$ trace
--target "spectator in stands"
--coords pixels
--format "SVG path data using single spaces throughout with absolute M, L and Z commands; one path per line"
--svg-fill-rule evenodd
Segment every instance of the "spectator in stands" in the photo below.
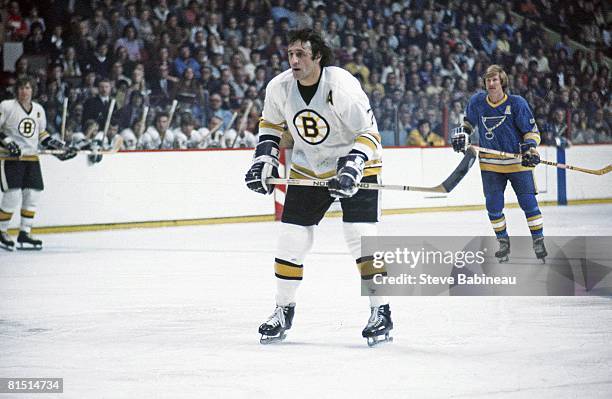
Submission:
M 184 70 L 183 74 L 175 86 L 172 97 L 177 99 L 184 110 L 189 109 L 194 117 L 199 120 L 203 120 L 205 115 L 202 107 L 203 101 L 203 91 L 201 86 L 196 78 L 193 70 L 190 66 Z
M 166 63 L 159 66 L 159 76 L 152 81 L 151 88 L 151 101 L 152 105 L 159 106 L 163 108 L 167 106 L 172 102 L 173 96 L 176 91 L 175 85 L 178 83 L 178 78 L 170 75 L 169 71 L 169 67 Z
M 439 135 L 431 131 L 430 122 L 424 119 L 418 121 L 417 129 L 413 129 L 410 133 L 406 144 L 410 146 L 419 146 L 423 147 L 434 146 L 445 146 L 446 144 L 443 138 Z
M 64 76 L 68 78 L 81 77 L 83 73 L 82 70 L 81 65 L 77 57 L 76 51 L 74 47 L 70 46 L 66 48 L 63 56 L 60 61 L 64 72 Z
M 190 46 L 184 43 L 179 49 L 179 56 L 175 58 L 173 62 L 174 72 L 177 76 L 183 76 L 186 69 L 190 67 L 196 78 L 200 78 L 201 75 L 200 70 L 200 66 L 195 59 L 191 57 L 191 53 Z
M 227 129 L 232 119 L 232 112 L 227 108 L 223 108 L 223 101 L 221 95 L 218 93 L 213 93 L 210 97 L 210 109 L 208 113 L 210 119 L 215 116 L 221 119 L 223 124 L 222 130 Z M 210 121 L 209 123 L 209 129 L 210 127 Z
M 544 125 L 541 134 L 541 141 L 543 145 L 557 145 L 557 143 L 560 143 L 561 138 L 567 138 L 568 133 L 568 129 L 566 117 L 566 112 L 563 108 L 558 108 L 553 111 L 552 119 Z
M 46 30 L 46 24 L 44 18 L 40 16 L 38 6 L 32 5 L 28 16 L 25 20 L 29 33 L 30 31 L 31 33 L 33 25 L 37 24 L 41 27 L 43 34 Z
M 98 81 L 98 93 L 96 96 L 89 99 L 83 104 L 82 126 L 85 126 L 85 122 L 90 119 L 95 121 L 100 126 L 104 126 L 109 109 L 111 100 L 111 82 L 107 79 L 103 78 Z
M 138 91 L 132 91 L 130 95 L 128 103 L 119 109 L 114 117 L 115 117 L 118 122 L 119 127 L 120 131 L 124 129 L 132 126 L 134 122 L 140 119 L 142 115 L 144 103 L 144 98 L 142 94 Z
M 104 10 L 101 8 L 97 8 L 94 12 L 93 19 L 90 20 L 90 34 L 95 42 L 99 44 L 108 40 L 111 38 L 113 33 L 110 24 L 104 15 Z
M 47 46 L 49 50 L 49 54 L 52 60 L 57 59 L 63 53 L 64 49 L 64 30 L 62 25 L 57 25 L 53 27 L 52 32 L 48 39 Z
M 43 33 L 43 28 L 41 24 L 35 21 L 30 27 L 30 32 L 24 42 L 24 53 L 27 54 L 38 55 L 42 55 L 46 53 L 46 44 L 45 39 Z
M 124 27 L 122 35 L 115 43 L 115 50 L 121 48 L 125 48 L 127 51 L 127 56 L 130 61 L 137 62 L 142 59 L 142 53 L 144 46 L 142 40 L 139 40 L 137 30 L 133 24 L 129 24 Z
M 101 77 L 108 78 L 111 68 L 112 63 L 108 53 L 108 45 L 104 42 L 99 42 L 94 53 L 90 57 L 86 64 L 86 70 L 93 72 L 97 75 Z
M 27 25 L 21 14 L 19 2 L 15 1 L 11 1 L 8 5 L 8 12 L 6 16 L 5 26 L 4 27 L 7 41 L 21 41 L 25 39 L 29 33 Z

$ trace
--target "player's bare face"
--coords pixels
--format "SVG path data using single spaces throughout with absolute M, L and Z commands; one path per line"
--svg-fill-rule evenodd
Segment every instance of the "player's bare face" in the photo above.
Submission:
M 487 91 L 488 92 L 488 96 L 491 101 L 495 103 L 499 102 L 503 98 L 504 94 L 500 77 L 498 73 L 496 73 L 488 77 L 487 77 L 485 82 Z
M 17 95 L 18 102 L 25 106 L 30 106 L 32 98 L 32 93 L 33 89 L 29 83 L 18 88 Z
M 320 64 L 320 57 L 313 59 L 312 49 L 309 42 L 304 42 L 299 41 L 290 44 L 288 47 L 288 57 L 294 78 L 298 80 L 303 85 L 313 85 L 317 83 L 321 71 Z
M 158 119 L 157 126 L 158 132 L 164 132 L 168 129 L 169 119 L 169 118 L 165 117 L 161 117 Z

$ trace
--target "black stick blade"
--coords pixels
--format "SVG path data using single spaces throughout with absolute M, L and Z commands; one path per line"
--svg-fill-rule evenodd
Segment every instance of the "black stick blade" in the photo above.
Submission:
M 468 147 L 462 160 L 459 164 L 451 174 L 442 184 L 444 191 L 448 193 L 452 191 L 455 187 L 463 178 L 467 174 L 477 157 L 477 153 L 472 147 Z

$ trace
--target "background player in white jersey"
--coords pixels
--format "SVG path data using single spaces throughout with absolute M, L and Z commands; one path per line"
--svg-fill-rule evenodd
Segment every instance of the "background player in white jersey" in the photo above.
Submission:
M 34 82 L 29 78 L 20 78 L 16 84 L 16 98 L 12 100 L 6 100 L 0 103 L 0 144 L 2 148 L 0 152 L 0 187 L 3 193 L 0 205 L 0 246 L 8 250 L 13 250 L 16 245 L 8 234 L 8 227 L 14 211 L 18 207 L 21 191 L 21 221 L 20 230 L 17 240 L 22 249 L 42 249 L 42 241 L 32 238 L 30 233 L 40 194 L 44 187 L 40 165 L 37 153 L 39 145 L 51 149 L 66 149 L 64 153 L 57 155 L 60 160 L 66 160 L 76 156 L 76 149 L 66 147 L 64 143 L 51 137 L 46 130 L 46 117 L 45 112 L 41 105 L 32 101 Z
M 175 148 L 182 149 L 190 149 L 201 148 L 204 146 L 202 134 L 195 128 L 195 122 L 190 113 L 184 113 L 181 117 L 180 126 L 175 131 Z
M 170 149 L 174 148 L 175 135 L 169 128 L 170 122 L 168 113 L 160 112 L 155 117 L 154 126 L 149 126 L 140 138 L 138 147 L 145 150 L 160 149 Z
M 289 186 L 286 195 L 275 266 L 275 274 L 277 279 L 276 308 L 273 314 L 259 329 L 262 343 L 283 339 L 286 331 L 291 327 L 294 313 L 296 291 L 303 275 L 303 262 L 312 245 L 314 229 L 335 199 L 340 198 L 343 214 L 343 224 L 345 240 L 364 280 L 371 280 L 377 274 L 385 274 L 384 269 L 373 268 L 373 257 L 361 253 L 361 235 L 376 236 L 380 210 L 379 192 L 371 190 L 358 190 L 356 184 L 360 182 L 378 182 L 381 170 L 381 145 L 376 123 L 367 98 L 358 81 L 346 70 L 329 65 L 332 52 L 320 36 L 310 29 L 290 33 L 288 55 L 291 68 L 272 79 L 266 89 L 265 102 L 259 126 L 259 140 L 251 167 L 245 177 L 247 186 L 258 193 L 270 194 L 274 187 L 265 183 L 267 177 L 278 176 L 279 141 L 286 125 L 294 140 L 291 178 L 330 179 L 329 188 L 317 187 Z M 386 339 L 393 326 L 388 301 L 385 297 L 372 295 L 370 299 L 371 315 L 362 334 L 372 344 Z

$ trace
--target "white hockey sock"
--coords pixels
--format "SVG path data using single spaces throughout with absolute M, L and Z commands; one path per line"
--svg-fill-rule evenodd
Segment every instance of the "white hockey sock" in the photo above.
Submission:
M 275 259 L 275 272 L 277 283 L 276 304 L 280 306 L 285 306 L 291 303 L 295 303 L 296 293 L 303 276 L 303 262 L 306 255 L 312 246 L 314 233 L 314 226 L 302 226 L 285 223 L 281 223 L 277 251 L 277 256 Z
M 362 259 L 361 246 L 361 236 L 377 236 L 377 227 L 375 223 L 352 223 L 344 222 L 343 227 L 345 239 L 349 250 L 354 259 L 358 262 Z M 389 303 L 388 297 L 383 296 L 371 295 L 369 298 L 371 307 L 381 306 Z
M 20 196 L 19 193 L 20 190 L 12 189 L 2 193 L 2 200 L 0 203 L 0 231 L 6 232 L 7 231 L 13 214 L 18 205 Z
M 32 227 L 36 209 L 39 201 L 41 190 L 25 189 L 22 192 L 22 198 L 21 221 L 20 230 L 25 232 L 30 233 Z

